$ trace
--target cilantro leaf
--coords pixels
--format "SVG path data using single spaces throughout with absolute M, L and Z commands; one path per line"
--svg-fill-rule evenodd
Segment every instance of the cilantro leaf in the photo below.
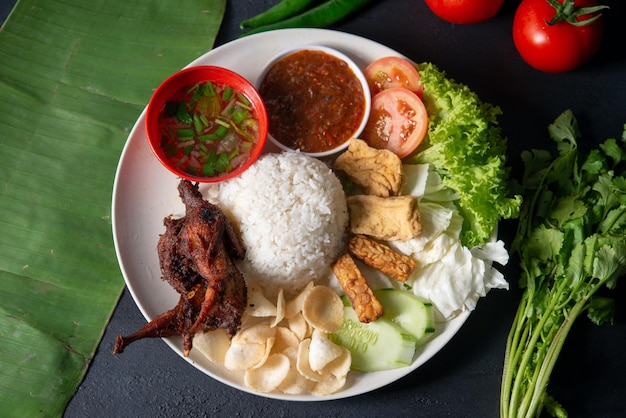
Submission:
M 559 154 L 552 156 L 549 152 L 538 150 L 526 151 L 521 155 L 526 169 L 522 182 L 524 203 L 520 215 L 517 234 L 512 249 L 518 252 L 523 273 L 520 283 L 524 291 L 507 343 L 502 385 L 501 417 L 526 416 L 538 416 L 543 409 L 560 416 L 566 414 L 562 406 L 545 392 L 556 360 L 572 325 L 584 311 L 594 324 L 611 322 L 615 310 L 613 300 L 596 294 L 601 289 L 614 289 L 618 280 L 626 274 L 626 179 L 623 174 L 626 161 L 626 127 L 621 141 L 610 139 L 585 156 L 578 148 L 577 141 L 581 135 L 578 125 L 571 111 L 565 111 L 548 128 Z

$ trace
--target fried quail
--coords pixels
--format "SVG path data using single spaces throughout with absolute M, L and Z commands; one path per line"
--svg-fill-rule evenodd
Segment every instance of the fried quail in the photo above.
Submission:
M 128 336 L 117 335 L 113 354 L 122 353 L 127 345 L 138 339 L 182 335 L 184 355 L 188 355 L 192 347 L 193 334 L 223 328 L 232 337 L 241 326 L 241 319 L 247 303 L 247 290 L 245 280 L 234 261 L 245 257 L 245 249 L 228 218 L 219 207 L 204 200 L 196 185 L 182 179 L 178 186 L 179 194 L 186 208 L 184 217 L 175 219 L 170 216 L 164 219 L 165 233 L 160 236 L 157 248 L 162 276 L 181 296 L 177 305 L 151 321 L 138 331 Z

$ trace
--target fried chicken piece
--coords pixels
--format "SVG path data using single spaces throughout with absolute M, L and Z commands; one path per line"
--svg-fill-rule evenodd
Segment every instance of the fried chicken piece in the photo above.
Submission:
M 176 306 L 148 323 L 141 329 L 128 337 L 117 336 L 113 354 L 121 353 L 127 345 L 141 338 L 166 337 L 174 335 L 182 335 L 184 355 L 188 355 L 192 347 L 193 335 L 197 332 L 214 330 L 218 328 L 225 329 L 231 337 L 236 333 L 241 325 L 241 319 L 247 303 L 247 290 L 244 277 L 235 265 L 234 259 L 242 259 L 245 255 L 245 249 L 229 220 L 220 208 L 204 200 L 197 186 L 183 179 L 178 186 L 179 193 L 186 209 L 185 216 L 179 219 L 165 218 L 164 223 L 167 231 L 159 238 L 158 251 L 162 276 L 181 296 Z
M 374 195 L 383 197 L 399 195 L 406 180 L 405 175 L 400 158 L 394 153 L 388 150 L 370 147 L 365 141 L 354 138 L 350 143 L 347 151 L 340 155 L 336 160 L 334 166 L 335 169 L 343 172 L 368 195 Z
M 383 307 L 373 293 L 362 273 L 350 255 L 346 253 L 339 258 L 332 266 L 332 270 L 343 288 L 345 293 L 350 300 L 353 308 L 360 322 L 367 323 L 374 321 L 383 315 Z
M 353 234 L 361 234 L 371 236 L 378 239 L 387 241 L 396 240 L 408 240 L 418 235 L 422 230 L 418 208 L 417 198 L 413 196 L 403 196 L 383 197 L 364 195 L 355 195 L 347 198 L 347 202 L 350 219 L 350 229 Z
M 360 235 L 354 235 L 349 239 L 348 248 L 350 254 L 372 268 L 401 282 L 405 282 L 416 267 L 416 262 L 410 257 L 404 254 L 398 252 L 386 245 L 378 242 L 368 237 Z

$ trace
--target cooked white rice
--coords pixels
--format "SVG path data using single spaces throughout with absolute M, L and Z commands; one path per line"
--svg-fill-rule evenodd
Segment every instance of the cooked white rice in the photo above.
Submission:
M 238 227 L 246 247 L 246 259 L 239 265 L 247 281 L 259 283 L 269 294 L 275 294 L 280 287 L 289 294 L 294 293 L 312 280 L 327 277 L 330 271 L 330 263 L 338 257 L 344 242 L 344 233 L 348 219 L 346 200 L 341 184 L 330 168 L 320 160 L 297 153 L 266 154 L 240 176 L 219 184 L 208 197 L 230 214 L 233 221 Z

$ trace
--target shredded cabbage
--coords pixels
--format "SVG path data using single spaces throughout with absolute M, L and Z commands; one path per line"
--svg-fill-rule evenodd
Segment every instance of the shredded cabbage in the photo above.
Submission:
M 508 264 L 509 256 L 502 240 L 490 241 L 471 248 L 464 246 L 460 240 L 462 230 L 463 218 L 454 203 L 459 199 L 459 195 L 446 186 L 437 172 L 429 165 L 406 164 L 404 168 L 408 180 L 403 193 L 418 197 L 420 214 L 423 230 L 421 234 L 410 240 L 390 242 L 390 245 L 400 252 L 410 255 L 417 263 L 417 267 L 407 281 L 414 294 L 431 301 L 438 312 L 438 320 L 449 320 L 462 311 L 474 309 L 479 298 L 485 296 L 491 288 L 508 289 L 509 285 L 502 274 L 493 265 L 494 261 L 502 265 Z

